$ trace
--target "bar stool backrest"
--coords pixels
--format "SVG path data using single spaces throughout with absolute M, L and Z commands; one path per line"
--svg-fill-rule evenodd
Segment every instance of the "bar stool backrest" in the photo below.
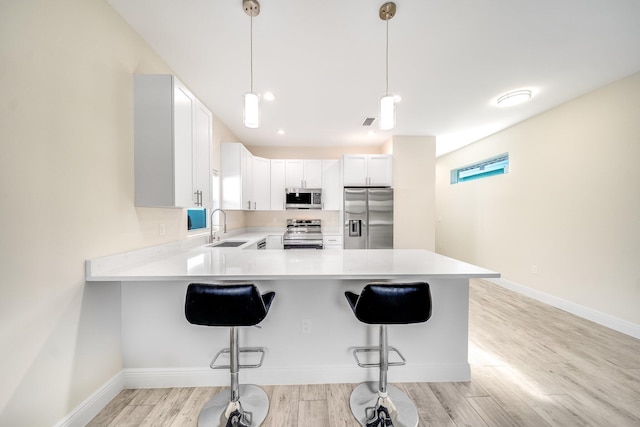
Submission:
M 432 303 L 429 285 L 423 282 L 401 283 L 377 283 L 373 282 L 366 285 L 360 295 L 355 299 L 347 296 L 357 319 L 364 323 L 371 324 L 406 324 L 426 322 L 431 317 Z
M 216 284 L 190 283 L 187 290 L 185 304 L 185 316 L 190 323 L 199 325 L 228 327 L 243 326 L 252 326 L 261 322 L 266 316 L 274 296 L 275 292 L 268 292 L 263 295 L 260 294 L 256 286 L 250 283 L 234 284 Z

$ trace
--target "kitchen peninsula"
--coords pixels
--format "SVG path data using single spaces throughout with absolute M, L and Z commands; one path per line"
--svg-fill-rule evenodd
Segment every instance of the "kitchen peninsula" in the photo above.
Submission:
M 228 372 L 209 370 L 209 362 L 217 351 L 228 345 L 228 329 L 193 326 L 184 318 L 184 301 L 187 284 L 194 282 L 247 281 L 255 283 L 261 292 L 276 291 L 276 296 L 268 315 L 258 328 L 242 328 L 240 346 L 266 346 L 267 352 L 262 368 L 241 370 L 241 382 L 261 384 L 281 384 L 358 382 L 376 380 L 378 370 L 358 368 L 351 353 L 352 347 L 378 344 L 378 327 L 363 324 L 355 319 L 344 296 L 346 290 L 359 293 L 368 281 L 424 281 L 430 284 L 433 302 L 433 316 L 424 324 L 389 326 L 390 344 L 398 348 L 407 360 L 407 365 L 389 370 L 389 381 L 463 381 L 471 379 L 468 358 L 468 324 L 469 278 L 499 278 L 498 273 L 424 250 L 403 249 L 377 250 L 261 250 L 208 247 L 203 240 L 191 240 L 87 261 L 86 281 L 121 287 L 122 354 L 126 387 L 153 387 L 227 385 Z M 255 239 L 266 237 L 253 234 L 249 237 Z

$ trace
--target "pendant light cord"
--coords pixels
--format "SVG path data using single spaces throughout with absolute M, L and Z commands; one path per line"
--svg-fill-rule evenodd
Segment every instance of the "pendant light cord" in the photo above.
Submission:
M 386 87 L 385 96 L 389 94 L 388 88 L 389 74 L 388 67 L 389 69 L 389 18 L 387 15 L 386 24 Z
M 253 14 L 251 14 L 250 17 L 250 70 L 250 90 L 252 94 L 253 92 L 253 24 Z

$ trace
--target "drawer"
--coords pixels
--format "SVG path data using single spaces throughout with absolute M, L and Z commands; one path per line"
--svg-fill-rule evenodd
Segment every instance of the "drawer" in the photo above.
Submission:
M 342 235 L 323 235 L 323 245 L 326 246 L 338 246 L 342 247 L 343 244 Z

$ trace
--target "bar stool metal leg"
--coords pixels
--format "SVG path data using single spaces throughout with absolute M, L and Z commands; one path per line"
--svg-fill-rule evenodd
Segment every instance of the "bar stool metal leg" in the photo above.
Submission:
M 417 427 L 419 418 L 416 407 L 408 396 L 397 387 L 387 384 L 388 354 L 387 325 L 381 325 L 380 329 L 379 366 L 379 380 L 376 388 L 376 382 L 368 382 L 358 385 L 353 391 L 350 398 L 350 405 L 353 415 L 362 426 L 371 427 Z
M 230 327 L 230 346 L 229 350 L 230 360 L 230 375 L 231 383 L 229 388 L 225 388 L 205 404 L 198 418 L 198 427 L 245 427 L 261 425 L 267 415 L 269 404 L 267 395 L 260 387 L 253 385 L 239 385 L 239 355 L 238 332 L 237 327 Z

